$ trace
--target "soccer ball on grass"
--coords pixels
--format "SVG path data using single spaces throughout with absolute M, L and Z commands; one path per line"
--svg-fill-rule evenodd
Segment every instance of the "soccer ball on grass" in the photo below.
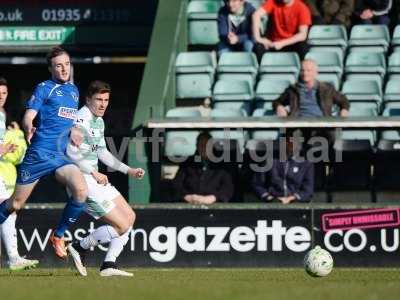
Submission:
M 323 249 L 319 246 L 317 246 L 310 250 L 306 255 L 304 259 L 304 266 L 307 273 L 312 276 L 317 277 L 323 277 L 328 275 L 331 273 L 333 266 L 333 259 L 329 252 Z

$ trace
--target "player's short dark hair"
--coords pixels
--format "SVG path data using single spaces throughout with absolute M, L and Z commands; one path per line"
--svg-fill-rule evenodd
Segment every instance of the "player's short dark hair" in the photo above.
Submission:
M 8 82 L 7 81 L 4 77 L 0 77 L 0 86 L 6 86 L 8 89 Z
M 52 60 L 55 57 L 65 54 L 69 56 L 69 53 L 64 49 L 62 47 L 56 46 L 51 49 L 46 56 L 46 59 L 48 66 L 51 66 Z
M 103 81 L 97 80 L 95 80 L 90 83 L 86 92 L 86 97 L 90 98 L 94 95 L 100 93 L 100 94 L 107 93 L 111 93 L 111 89 L 110 84 L 107 83 Z

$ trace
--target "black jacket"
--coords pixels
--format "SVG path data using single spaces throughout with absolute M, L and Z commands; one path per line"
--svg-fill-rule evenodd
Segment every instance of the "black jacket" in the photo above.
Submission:
M 318 105 L 319 105 L 324 116 L 332 116 L 332 109 L 334 105 L 338 105 L 342 109 L 349 109 L 350 105 L 348 99 L 344 95 L 339 92 L 331 85 L 327 83 L 323 82 L 318 82 L 317 97 Z M 300 109 L 300 99 L 299 84 L 295 84 L 288 87 L 284 92 L 278 99 L 273 102 L 273 107 L 276 112 L 277 105 L 290 106 L 290 111 L 289 116 L 297 117 L 299 113 Z
M 252 186 L 257 195 L 260 199 L 265 200 L 267 196 L 280 197 L 294 195 L 297 199 L 297 200 L 305 202 L 310 201 L 314 191 L 314 166 L 310 161 L 297 162 L 293 159 L 283 162 L 278 159 L 274 159 L 271 169 L 267 172 L 256 172 L 253 177 Z
M 192 157 L 181 165 L 177 174 L 173 182 L 176 201 L 184 201 L 183 198 L 189 194 L 208 195 L 212 195 L 216 196 L 218 202 L 229 202 L 233 196 L 234 188 L 232 178 L 230 174 L 219 166 L 210 162 L 204 163 L 194 161 L 194 157 Z

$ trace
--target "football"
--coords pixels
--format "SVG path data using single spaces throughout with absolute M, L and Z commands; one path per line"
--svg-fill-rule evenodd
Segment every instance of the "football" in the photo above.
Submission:
M 306 255 L 304 259 L 304 265 L 306 272 L 310 275 L 314 277 L 322 277 L 326 276 L 330 274 L 333 268 L 333 259 L 331 255 L 327 250 L 323 249 L 319 246 L 317 246 L 310 250 Z

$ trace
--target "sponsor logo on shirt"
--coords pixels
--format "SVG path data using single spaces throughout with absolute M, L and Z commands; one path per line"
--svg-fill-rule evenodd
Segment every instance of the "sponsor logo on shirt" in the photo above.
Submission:
M 62 91 L 58 90 L 56 91 L 56 95 L 60 97 L 63 96 L 63 95 Z
M 69 119 L 74 120 L 75 120 L 77 112 L 77 109 L 70 108 L 64 107 L 60 107 L 58 112 L 58 116 Z

